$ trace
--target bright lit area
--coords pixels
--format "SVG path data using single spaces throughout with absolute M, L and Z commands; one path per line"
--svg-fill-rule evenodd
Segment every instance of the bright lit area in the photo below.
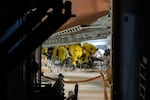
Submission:
M 79 25 L 68 28 L 57 32 L 52 34 L 42 45 L 41 59 L 42 63 L 42 84 L 50 84 L 55 86 L 56 79 L 61 75 L 62 75 L 63 82 L 64 86 L 65 98 L 71 98 L 66 100 L 74 100 L 73 97 L 77 95 L 78 100 L 111 100 L 111 88 L 112 84 L 111 65 L 111 31 L 111 18 L 108 13 L 106 15 L 99 18 L 95 21 L 89 25 Z

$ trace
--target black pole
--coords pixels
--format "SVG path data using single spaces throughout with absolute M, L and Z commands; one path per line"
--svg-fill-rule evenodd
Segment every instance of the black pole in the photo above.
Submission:
M 74 92 L 75 96 L 75 100 L 78 100 L 78 83 L 76 83 L 75 86 Z

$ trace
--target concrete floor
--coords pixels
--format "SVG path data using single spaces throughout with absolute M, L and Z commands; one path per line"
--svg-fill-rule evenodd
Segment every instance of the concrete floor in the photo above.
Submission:
M 79 90 L 78 91 L 78 100 L 111 100 L 110 98 L 111 92 L 110 93 L 110 88 L 108 85 L 107 89 L 107 93 L 108 99 L 104 99 L 104 87 L 102 79 L 100 77 L 93 80 L 88 81 L 84 82 L 79 82 L 79 81 L 88 79 L 94 77 L 98 76 L 101 74 L 98 71 L 94 70 L 93 71 L 91 70 L 81 71 L 80 69 L 76 69 L 78 70 L 68 71 L 54 72 L 49 73 L 45 73 L 45 76 L 53 77 L 57 77 L 58 74 L 61 73 L 64 75 L 64 80 L 67 81 L 78 81 Z M 68 92 L 70 91 L 74 91 L 75 85 L 77 83 L 65 83 L 64 86 L 65 92 L 65 96 L 68 97 Z

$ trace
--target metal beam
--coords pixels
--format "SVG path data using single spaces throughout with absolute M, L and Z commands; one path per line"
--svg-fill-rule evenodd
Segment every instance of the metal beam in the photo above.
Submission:
M 89 29 L 83 30 L 77 33 L 67 35 L 59 36 L 51 38 L 50 38 L 43 43 L 42 47 L 49 47 L 61 45 L 65 45 L 77 43 L 84 41 L 90 40 L 101 39 L 107 38 L 107 36 L 111 33 L 108 31 L 109 30 L 105 28 L 100 30 L 99 28 L 97 29 Z
M 61 31 L 54 33 L 44 42 L 43 41 L 42 47 L 52 47 L 54 46 L 65 45 L 79 43 L 83 41 L 94 40 L 98 39 L 102 39 L 107 38 L 108 34 L 109 36 L 111 32 L 111 19 L 108 15 L 104 16 L 100 18 L 95 22 L 89 25 L 78 25 Z

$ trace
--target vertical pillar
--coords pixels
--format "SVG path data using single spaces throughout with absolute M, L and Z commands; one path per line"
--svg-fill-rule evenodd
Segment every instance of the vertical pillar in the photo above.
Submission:
M 113 53 L 113 63 L 112 61 L 113 67 L 113 100 L 139 100 L 138 93 L 138 67 L 140 48 L 140 37 L 143 31 L 142 32 L 141 26 L 144 25 L 140 23 L 143 21 L 142 14 L 139 9 L 138 6 L 143 3 L 140 3 L 143 1 L 135 0 L 114 0 L 113 3 L 114 8 L 113 9 Z

